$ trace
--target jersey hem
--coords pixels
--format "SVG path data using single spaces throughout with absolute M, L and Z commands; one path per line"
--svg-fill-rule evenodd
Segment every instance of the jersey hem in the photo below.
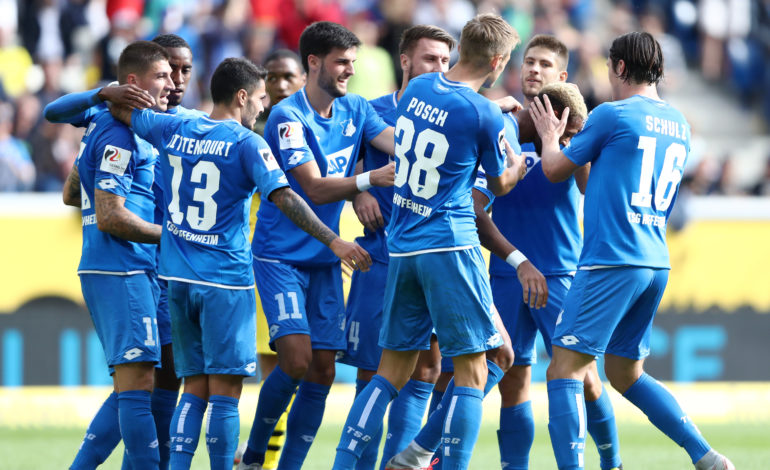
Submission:
M 159 275 L 158 278 L 168 281 L 182 282 L 194 284 L 204 285 L 208 286 L 233 290 L 243 290 L 252 289 L 255 287 L 255 283 L 248 286 L 234 286 L 216 283 L 205 281 L 188 279 L 184 278 L 174 277 Z
M 439 252 L 460 251 L 474 248 L 474 247 L 478 245 L 464 245 L 466 246 L 452 247 L 448 247 L 429 249 L 410 252 L 400 253 L 396 253 L 390 252 L 389 255 L 391 257 L 400 257 L 413 256 L 423 254 Z
M 144 274 L 148 272 L 145 270 L 119 271 L 115 272 L 116 271 L 92 270 L 78 270 L 76 274 L 91 274 L 110 275 L 127 276 L 139 274 Z

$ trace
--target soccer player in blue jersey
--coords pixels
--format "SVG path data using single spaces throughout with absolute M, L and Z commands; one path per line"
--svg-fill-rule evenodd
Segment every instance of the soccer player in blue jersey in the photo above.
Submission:
M 239 469 L 261 469 L 269 439 L 276 422 L 297 390 L 287 423 L 287 437 L 279 463 L 281 469 L 300 469 L 321 422 L 326 399 L 334 377 L 336 352 L 345 348 L 342 282 L 339 260 L 325 247 L 299 230 L 268 201 L 262 200 L 253 239 L 254 269 L 260 296 L 270 329 L 270 339 L 278 354 L 278 365 L 266 379 L 261 389 L 254 422 Z M 325 223 L 337 231 L 344 200 L 372 186 L 392 186 L 394 163 L 354 176 L 356 159 L 362 138 L 387 153 L 393 153 L 393 129 L 385 124 L 366 100 L 359 96 L 346 94 L 348 78 L 354 73 L 353 63 L 360 42 L 354 34 L 337 23 L 320 22 L 307 26 L 300 39 L 300 55 L 307 74 L 307 85 L 272 108 L 266 127 L 265 138 L 275 153 L 292 187 L 302 196 Z
M 583 381 L 596 356 L 604 354 L 606 374 L 612 386 L 647 415 L 653 424 L 686 450 L 696 469 L 722 470 L 735 468 L 729 460 L 712 449 L 666 388 L 643 371 L 643 361 L 649 353 L 649 337 L 653 319 L 665 287 L 670 267 L 666 239 L 666 222 L 675 199 L 690 145 L 690 127 L 680 112 L 659 98 L 656 87 L 663 75 L 663 54 L 657 41 L 647 32 L 633 32 L 615 38 L 609 50 L 608 71 L 614 101 L 599 105 L 591 113 L 584 128 L 562 151 L 559 147 L 559 136 L 567 123 L 569 112 L 556 119 L 547 98 L 543 104 L 535 100 L 532 111 L 542 142 L 541 162 L 544 174 L 553 182 L 565 181 L 581 166 L 591 162 L 591 173 L 585 193 L 584 220 L 584 243 L 578 263 L 578 271 L 566 297 L 552 337 L 553 356 L 547 372 L 549 404 L 549 431 L 559 470 L 583 468 L 586 416 Z
M 157 313 L 158 335 L 161 347 L 161 367 L 155 369 L 155 380 L 152 398 L 152 410 L 158 436 L 161 469 L 168 468 L 170 448 L 169 427 L 176 405 L 180 383 L 174 371 L 170 319 L 168 310 L 165 280 L 157 279 L 160 290 Z M 132 83 L 116 86 L 110 86 L 86 92 L 67 95 L 47 105 L 45 111 L 45 117 L 54 122 L 65 122 L 78 126 L 87 127 L 93 117 L 110 102 L 114 104 L 141 107 L 153 107 L 153 100 L 145 91 Z M 170 76 L 175 88 L 168 94 L 167 113 L 183 115 L 202 115 L 202 112 L 180 106 L 192 73 L 192 55 L 190 47 L 185 40 L 173 33 L 156 36 L 152 42 L 163 46 L 169 54 Z M 91 463 L 96 455 L 106 458 L 120 439 L 117 411 L 109 399 L 98 413 L 87 434 L 97 436 L 83 442 L 74 461 Z M 159 183 L 161 179 L 159 172 L 160 166 L 155 164 L 155 179 L 152 185 L 156 203 L 154 221 L 159 225 L 162 221 L 163 213 L 162 194 Z
M 541 332 L 547 352 L 551 351 L 551 335 L 576 268 L 582 240 L 578 219 L 579 199 L 588 177 L 588 165 L 581 167 L 563 182 L 551 183 L 544 175 L 535 143 L 528 142 L 521 145 L 528 164 L 528 174 L 510 193 L 493 201 L 492 219 L 503 234 L 519 251 L 507 256 L 490 258 L 490 281 L 493 297 L 511 337 L 515 354 L 514 363 L 499 384 L 501 396 L 500 427 L 498 437 L 501 460 L 507 469 L 527 469 L 535 428 L 530 397 L 531 367 L 536 360 L 535 343 L 537 332 Z M 530 40 L 525 48 L 521 70 L 521 85 L 527 106 L 547 86 L 552 99 L 555 92 L 563 94 L 577 93 L 580 112 L 570 103 L 571 116 L 567 130 L 568 137 L 580 130 L 585 119 L 585 106 L 574 85 L 566 85 L 568 57 L 567 47 L 553 35 L 537 35 Z M 619 447 L 612 406 L 608 395 L 604 390 L 594 361 L 590 366 L 585 379 L 587 426 L 599 450 L 602 470 L 620 467 Z M 538 287 L 543 274 L 547 283 L 544 289 Z M 527 112 L 525 124 L 532 130 L 532 122 Z M 560 144 L 569 139 L 562 135 Z
M 117 107 L 110 110 L 125 122 L 129 122 L 136 133 L 159 149 L 164 200 L 168 203 L 161 241 L 160 277 L 167 280 L 177 375 L 184 377 L 184 392 L 172 420 L 171 468 L 189 468 L 200 433 L 204 410 L 209 409 L 206 438 L 211 468 L 224 469 L 232 466 L 239 430 L 238 404 L 243 378 L 256 372 L 254 277 L 248 240 L 248 216 L 252 194 L 258 189 L 291 220 L 317 239 L 348 264 L 366 269 L 370 261 L 368 254 L 357 245 L 343 241 L 319 220 L 299 196 L 288 187 L 288 182 L 264 140 L 250 130 L 263 107 L 265 71 L 244 59 L 226 59 L 216 69 L 210 82 L 214 108 L 210 117 L 187 118 Z
M 154 278 L 156 245 L 160 237 L 160 226 L 153 223 L 154 200 L 152 187 L 155 158 L 149 145 L 136 139 L 128 128 L 114 119 L 106 108 L 87 113 L 88 125 L 76 162 L 64 186 L 63 199 L 66 204 L 80 206 L 83 214 L 83 252 L 78 270 L 85 300 L 104 350 L 107 363 L 114 371 L 113 379 L 116 393 L 107 400 L 91 425 L 102 425 L 100 417 L 106 421 L 105 431 L 113 430 L 115 401 L 119 418 L 119 434 L 87 433 L 85 441 L 103 438 L 106 447 L 79 454 L 71 468 L 94 468 L 103 461 L 122 436 L 127 450 L 128 462 L 133 468 L 158 468 L 160 459 L 155 424 L 151 411 L 154 366 L 161 359 L 156 320 L 158 288 Z M 168 105 L 168 94 L 173 86 L 167 52 L 160 45 L 140 40 L 126 47 L 118 61 L 119 81 L 147 91 L 147 96 L 160 112 Z
M 490 191 L 497 195 L 507 193 L 520 178 L 519 168 L 506 168 L 504 127 L 500 108 L 476 92 L 483 85 L 493 83 L 503 70 L 518 39 L 517 32 L 498 15 L 478 15 L 465 25 L 460 39 L 460 61 L 446 73 L 431 73 L 412 79 L 398 105 L 396 124 L 396 157 L 398 164 L 391 217 L 388 227 L 388 247 L 390 254 L 380 345 L 384 348 L 377 374 L 356 398 L 344 427 L 333 469 L 351 469 L 379 427 L 387 405 L 407 381 L 414 368 L 419 349 L 428 349 L 433 326 L 443 355 L 454 359 L 456 385 L 451 396 L 451 407 L 444 426 L 444 469 L 466 469 L 479 431 L 484 390 L 490 373 L 502 372 L 498 367 L 486 364 L 485 351 L 501 346 L 503 339 L 493 324 L 491 295 L 476 229 L 471 191 L 479 164 L 484 166 Z M 389 462 L 387 468 L 426 468 L 433 453 L 428 453 L 424 464 L 411 465 Z

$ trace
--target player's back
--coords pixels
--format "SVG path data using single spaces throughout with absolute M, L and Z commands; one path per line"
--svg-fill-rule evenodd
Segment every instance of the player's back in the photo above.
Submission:
M 151 189 L 155 160 L 151 146 L 135 136 L 127 127 L 113 118 L 105 107 L 104 108 L 89 118 L 88 126 L 82 140 L 76 162 L 81 185 L 81 201 L 83 236 L 82 254 L 78 272 L 122 273 L 154 270 L 155 245 L 131 242 L 98 229 L 95 202 L 95 191 L 99 189 L 125 198 L 125 208 L 149 223 L 153 221 L 154 197 Z
M 602 104 L 591 113 L 585 127 L 564 150 L 565 154 L 579 164 L 583 161 L 580 156 L 593 154 L 591 172 L 587 187 L 584 208 L 584 246 L 579 263 L 580 267 L 610 265 L 627 265 L 666 268 L 670 268 L 666 243 L 666 223 L 675 199 L 690 145 L 690 128 L 681 113 L 665 102 L 636 95 L 625 100 Z
M 504 155 L 502 145 L 504 134 L 502 114 L 498 107 L 465 84 L 448 80 L 440 73 L 430 73 L 413 79 L 398 104 L 395 136 L 396 170 L 393 211 L 388 229 L 388 246 L 391 253 L 408 253 L 462 248 L 479 245 L 471 192 L 480 162 L 489 176 L 499 176 L 504 169 Z
M 132 124 L 137 133 L 144 136 L 159 149 L 166 211 L 161 242 L 160 276 L 168 279 L 209 283 L 226 287 L 247 287 L 253 285 L 253 276 L 248 238 L 248 220 L 251 198 L 256 189 L 267 193 L 286 184 L 283 174 L 263 139 L 234 120 L 215 121 L 205 116 L 194 118 L 182 118 L 143 111 L 133 115 Z

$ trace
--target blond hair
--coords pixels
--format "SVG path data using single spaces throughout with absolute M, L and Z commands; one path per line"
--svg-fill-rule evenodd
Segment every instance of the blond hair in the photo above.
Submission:
M 579 119 L 584 123 L 587 117 L 587 108 L 584 99 L 577 86 L 573 84 L 564 82 L 556 82 L 544 85 L 537 96 L 541 98 L 547 94 L 554 110 L 560 112 L 568 106 L 570 110 L 570 119 Z
M 494 56 L 499 55 L 507 56 L 520 40 L 518 32 L 501 17 L 495 14 L 488 13 L 478 15 L 466 23 L 461 33 L 460 46 L 460 61 L 479 65 L 488 63 Z

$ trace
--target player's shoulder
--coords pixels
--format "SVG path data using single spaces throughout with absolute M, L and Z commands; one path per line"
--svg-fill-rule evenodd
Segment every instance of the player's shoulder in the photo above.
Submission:
M 274 123 L 288 121 L 304 121 L 308 111 L 304 102 L 303 89 L 282 100 L 271 108 L 269 115 L 267 119 L 266 128 L 270 127 Z
M 103 136 L 108 139 L 121 139 L 133 141 L 133 137 L 134 135 L 130 128 L 113 117 L 107 108 L 105 108 L 97 113 L 92 121 L 95 125 L 93 137 L 99 137 Z
M 379 113 L 385 112 L 389 111 L 393 109 L 397 106 L 397 91 L 370 100 L 369 102 L 374 109 Z
M 178 117 L 188 119 L 196 119 L 207 115 L 205 112 L 195 109 L 186 108 L 180 105 L 174 108 L 175 112 L 169 112 L 169 114 L 175 115 Z

